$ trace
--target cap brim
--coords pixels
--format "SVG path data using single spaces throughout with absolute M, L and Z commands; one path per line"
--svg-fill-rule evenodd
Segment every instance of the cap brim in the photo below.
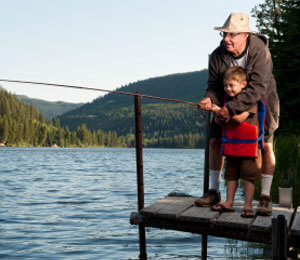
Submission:
M 243 33 L 240 31 L 236 31 L 221 27 L 215 27 L 212 29 L 216 30 L 230 33 Z M 242 31 L 245 33 L 252 33 L 256 34 L 257 32 L 249 30 L 250 31 Z
M 214 27 L 213 29 L 215 30 L 224 31 L 225 29 L 221 27 Z

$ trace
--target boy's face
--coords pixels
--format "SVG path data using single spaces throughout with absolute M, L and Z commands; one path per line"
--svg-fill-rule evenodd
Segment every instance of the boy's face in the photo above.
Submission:
M 240 82 L 235 80 L 224 80 L 224 90 L 228 96 L 233 97 L 237 95 L 242 92 L 243 88 L 245 88 L 247 84 L 247 82 L 245 81 Z

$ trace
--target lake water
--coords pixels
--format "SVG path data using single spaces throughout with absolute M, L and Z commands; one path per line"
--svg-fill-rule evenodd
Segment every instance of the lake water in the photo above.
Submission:
M 135 154 L 135 149 L 83 149 L 27 148 L 0 148 L 0 259 L 138 259 L 139 252 L 138 227 L 129 224 L 130 213 L 137 210 L 137 190 Z M 146 206 L 174 191 L 186 193 L 197 196 L 202 195 L 203 179 L 203 169 L 204 151 L 200 149 L 144 149 L 143 157 L 144 161 L 145 204 Z M 148 259 L 201 259 L 201 236 L 188 233 L 147 228 L 146 233 Z M 213 237 L 208 237 L 208 259 L 265 259 L 261 245 Z M 224 180 L 222 178 L 221 191 L 224 199 L 225 191 Z M 242 192 L 239 188 L 236 199 L 242 199 Z

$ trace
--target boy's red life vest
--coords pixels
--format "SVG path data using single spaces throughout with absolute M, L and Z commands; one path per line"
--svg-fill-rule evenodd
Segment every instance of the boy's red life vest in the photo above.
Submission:
M 257 146 L 259 142 L 262 150 L 263 149 L 264 129 L 266 113 L 266 105 L 263 99 L 258 100 L 258 116 L 259 128 L 255 125 L 250 124 L 245 121 L 239 124 L 238 123 L 230 122 L 226 124 L 222 127 L 222 138 L 220 139 L 222 144 L 222 149 L 221 154 L 225 156 L 244 157 L 250 157 L 257 158 Z M 226 98 L 226 105 L 228 102 L 228 98 Z

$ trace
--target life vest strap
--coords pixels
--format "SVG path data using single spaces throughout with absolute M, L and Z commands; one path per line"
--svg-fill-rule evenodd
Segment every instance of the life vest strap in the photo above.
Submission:
M 256 139 L 229 139 L 224 137 L 220 138 L 220 141 L 223 143 L 254 143 L 259 142 L 263 139 L 264 135 L 262 134 Z

